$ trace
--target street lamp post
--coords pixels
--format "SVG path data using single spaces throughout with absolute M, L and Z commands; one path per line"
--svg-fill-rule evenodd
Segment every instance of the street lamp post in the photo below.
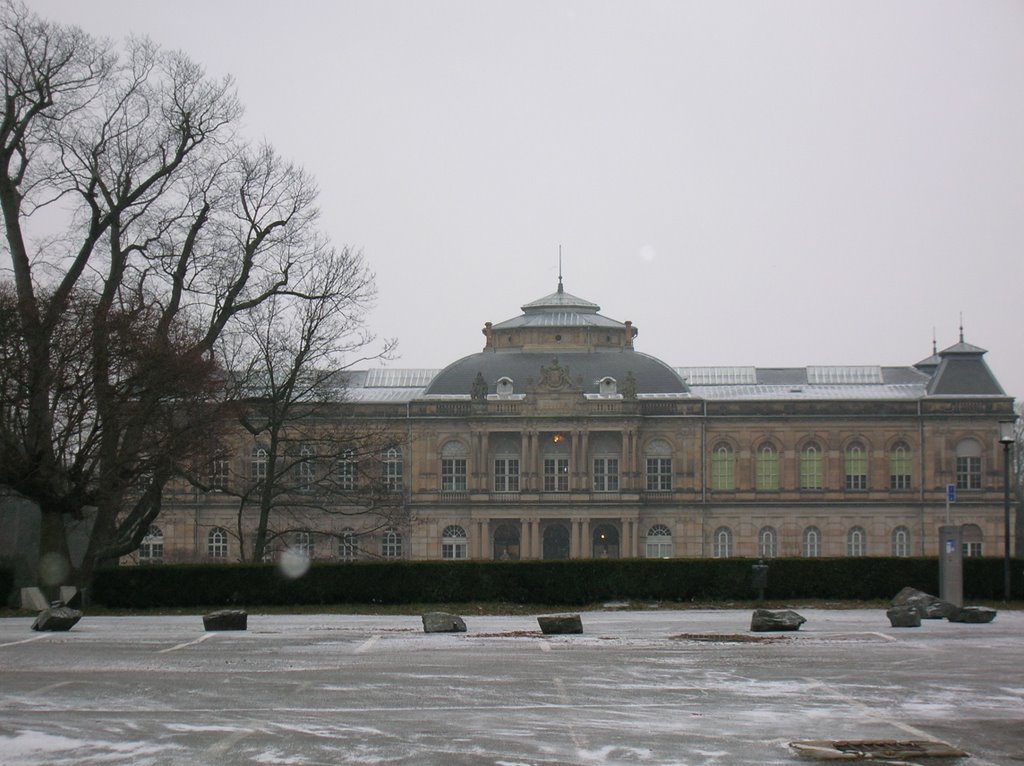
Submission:
M 1015 421 L 1000 421 L 999 425 L 1000 431 L 1000 442 L 1003 446 L 1004 462 L 1004 602 L 1009 602 L 1011 594 L 1010 533 L 1010 451 L 1015 439 Z

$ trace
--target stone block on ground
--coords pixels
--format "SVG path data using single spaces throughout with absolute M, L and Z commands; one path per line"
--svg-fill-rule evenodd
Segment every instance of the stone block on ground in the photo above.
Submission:
M 916 607 L 909 605 L 902 605 L 889 608 L 886 613 L 892 627 L 910 628 L 911 627 L 920 627 L 921 623 L 921 616 Z
M 422 615 L 423 629 L 425 633 L 441 633 L 466 632 L 467 629 L 464 621 L 460 616 L 443 612 L 430 612 Z
M 964 606 L 957 609 L 948 616 L 949 622 L 967 623 L 978 624 L 989 623 L 993 621 L 998 611 L 994 609 L 978 606 Z
M 38 587 L 22 587 L 20 593 L 20 604 L 21 608 L 27 610 L 40 611 L 49 608 L 50 604 L 46 597 Z
M 750 629 L 753 632 L 784 631 L 797 631 L 806 619 L 792 610 L 778 610 L 758 609 L 753 612 Z
M 547 635 L 560 634 L 579 634 L 583 633 L 582 621 L 579 614 L 566 614 L 562 615 L 541 616 L 537 617 L 539 626 L 543 634 Z
M 911 606 L 916 608 L 922 619 L 944 619 L 957 607 L 935 596 L 910 587 L 905 587 L 894 597 L 891 603 L 892 606 Z
M 32 625 L 32 630 L 39 631 L 68 631 L 82 618 L 82 612 L 65 606 L 55 606 L 43 610 L 36 618 Z
M 204 615 L 203 620 L 205 631 L 216 631 L 247 630 L 247 612 L 243 610 L 222 610 Z

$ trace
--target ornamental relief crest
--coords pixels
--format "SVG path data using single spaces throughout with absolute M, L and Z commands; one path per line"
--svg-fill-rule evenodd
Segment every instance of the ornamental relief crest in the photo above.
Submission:
M 556 356 L 552 361 L 552 365 L 547 367 L 541 366 L 540 377 L 537 388 L 549 391 L 563 391 L 578 390 L 582 385 L 581 381 L 576 383 L 572 381 L 569 368 L 560 365 Z

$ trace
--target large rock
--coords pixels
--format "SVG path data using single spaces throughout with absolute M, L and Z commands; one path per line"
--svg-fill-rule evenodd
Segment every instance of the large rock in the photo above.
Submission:
M 911 606 L 916 609 L 922 619 L 944 619 L 957 607 L 932 595 L 910 587 L 905 587 L 892 599 L 891 606 Z
M 247 630 L 247 612 L 243 610 L 222 610 L 204 615 L 203 620 L 205 631 L 218 631 Z
M 437 633 L 466 632 L 467 629 L 464 621 L 460 616 L 442 612 L 431 612 L 422 615 L 423 629 L 425 633 Z
M 41 631 L 69 631 L 81 618 L 83 612 L 63 606 L 55 606 L 43 610 L 37 617 L 32 625 L 32 630 Z
M 554 634 L 579 634 L 583 633 L 582 621 L 579 614 L 566 614 L 562 615 L 541 616 L 537 617 L 539 626 L 543 634 L 549 635 Z
M 796 631 L 807 620 L 793 610 L 778 610 L 758 609 L 753 612 L 750 630 L 754 632 L 783 631 Z
M 909 605 L 902 605 L 889 608 L 886 613 L 892 627 L 899 627 L 903 628 L 920 627 L 921 623 L 921 617 L 919 612 L 916 607 Z
M 948 616 L 948 621 L 953 622 L 979 624 L 992 622 L 997 614 L 996 610 L 990 608 L 978 606 L 967 606 L 958 608 Z

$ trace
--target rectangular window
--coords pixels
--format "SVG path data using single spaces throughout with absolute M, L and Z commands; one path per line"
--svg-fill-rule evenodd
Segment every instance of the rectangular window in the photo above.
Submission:
M 822 489 L 823 483 L 823 461 L 821 453 L 816 450 L 808 450 L 802 453 L 800 463 L 800 488 L 804 490 L 818 490 Z
M 902 445 L 894 449 L 890 455 L 890 488 L 896 490 L 912 489 L 911 480 L 911 454 L 909 448 Z
M 544 492 L 568 492 L 568 481 L 569 463 L 568 458 L 556 457 L 552 458 L 544 458 Z
M 647 468 L 646 474 L 647 474 L 646 486 L 648 492 L 664 492 L 671 491 L 672 487 L 672 462 L 671 458 L 648 457 L 646 462 Z
M 593 478 L 593 490 L 596 492 L 614 492 L 619 490 L 618 458 L 595 458 L 593 462 L 594 469 Z
M 442 459 L 441 464 L 441 490 L 447 492 L 466 492 L 467 488 L 467 466 L 466 459 L 462 458 L 456 458 L 452 459 Z
M 866 450 L 858 444 L 847 449 L 845 460 L 845 485 L 847 490 L 866 490 L 868 486 L 868 456 Z
M 468 556 L 468 546 L 466 542 L 444 542 L 442 545 L 442 558 L 446 560 L 465 560 Z
M 982 543 L 978 542 L 966 542 L 962 544 L 963 557 L 982 557 Z
M 958 489 L 973 490 L 981 490 L 981 457 L 956 457 L 956 484 Z
M 518 458 L 496 458 L 494 462 L 494 492 L 520 492 L 520 471 Z

